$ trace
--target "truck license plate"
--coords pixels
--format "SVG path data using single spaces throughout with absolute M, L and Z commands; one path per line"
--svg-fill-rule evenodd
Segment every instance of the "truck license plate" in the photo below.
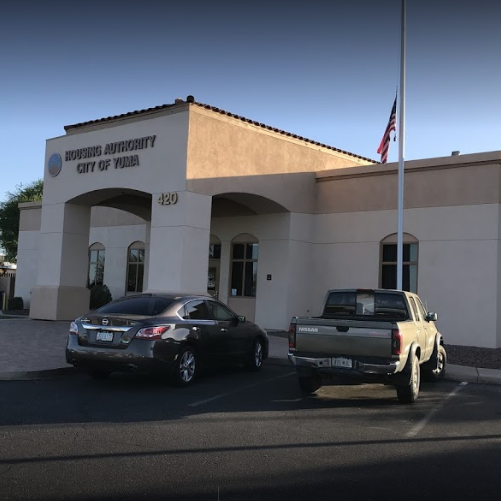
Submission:
M 97 332 L 97 336 L 96 337 L 97 341 L 104 341 L 109 342 L 113 341 L 113 332 L 107 331 L 99 331 L 101 332 Z
M 336 358 L 332 358 L 332 366 L 335 367 L 348 368 L 352 368 L 352 361 L 353 360 L 342 357 L 338 357 Z

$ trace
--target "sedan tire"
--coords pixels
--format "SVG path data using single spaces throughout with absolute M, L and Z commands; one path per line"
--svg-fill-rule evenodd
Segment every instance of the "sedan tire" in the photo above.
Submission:
M 262 340 L 260 338 L 256 338 L 253 343 L 252 347 L 247 356 L 247 360 L 245 366 L 248 370 L 256 372 L 260 370 L 263 362 L 263 349 L 264 349 Z
M 174 384 L 181 387 L 188 386 L 193 383 L 197 374 L 197 358 L 195 350 L 190 346 L 185 346 L 181 349 L 174 365 L 174 370 L 172 379 Z

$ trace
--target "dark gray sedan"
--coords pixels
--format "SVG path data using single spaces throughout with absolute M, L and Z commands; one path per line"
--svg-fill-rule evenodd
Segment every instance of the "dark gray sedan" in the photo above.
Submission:
M 66 350 L 66 359 L 69 364 L 86 369 L 94 378 L 104 378 L 114 371 L 160 373 L 169 375 L 174 383 L 180 386 L 188 385 L 193 382 L 201 366 L 235 363 L 243 363 L 249 370 L 258 371 L 268 355 L 268 337 L 266 332 L 255 324 L 236 314 L 225 305 L 209 296 L 197 295 L 153 294 L 144 293 L 117 299 L 100 308 L 77 319 L 71 323 Z

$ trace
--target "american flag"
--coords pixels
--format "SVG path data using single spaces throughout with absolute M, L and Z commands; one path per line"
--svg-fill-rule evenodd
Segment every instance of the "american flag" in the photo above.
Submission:
M 396 114 L 397 96 L 395 99 L 391 112 L 388 124 L 385 131 L 379 147 L 377 153 L 381 154 L 381 163 L 384 164 L 387 162 L 390 140 L 390 135 L 392 131 L 396 131 Z

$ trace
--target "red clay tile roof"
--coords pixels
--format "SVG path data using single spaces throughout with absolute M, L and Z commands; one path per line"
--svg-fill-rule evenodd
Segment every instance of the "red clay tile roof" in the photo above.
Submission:
M 188 96 L 186 103 L 192 104 L 214 112 L 234 118 L 250 124 L 252 124 L 277 133 L 303 141 L 344 154 L 367 161 L 375 163 L 380 163 L 372 159 L 339 149 L 289 132 L 276 128 L 267 125 L 226 111 L 213 106 L 201 103 L 195 102 L 191 96 Z M 65 131 L 73 130 L 84 126 L 97 124 L 112 121 L 121 118 L 125 118 L 170 108 L 178 104 L 178 102 L 171 104 L 166 104 L 154 107 L 99 119 L 79 123 L 72 125 L 64 126 Z

